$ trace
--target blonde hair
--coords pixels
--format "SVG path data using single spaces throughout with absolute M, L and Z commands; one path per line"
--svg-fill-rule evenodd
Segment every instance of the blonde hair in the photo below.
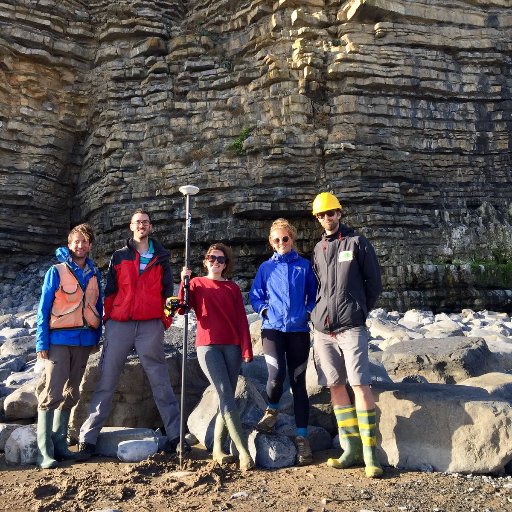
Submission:
M 92 229 L 90 225 L 86 223 L 84 223 L 76 226 L 69 232 L 68 237 L 68 244 L 70 244 L 75 234 L 79 233 L 83 235 L 91 245 L 94 241 L 94 234 Z
M 270 228 L 269 235 L 269 243 L 272 248 L 272 241 L 271 234 L 273 231 L 281 229 L 287 231 L 289 235 L 293 242 L 293 247 L 295 247 L 295 241 L 297 237 L 297 231 L 295 227 L 286 219 L 282 218 L 277 218 L 272 224 Z

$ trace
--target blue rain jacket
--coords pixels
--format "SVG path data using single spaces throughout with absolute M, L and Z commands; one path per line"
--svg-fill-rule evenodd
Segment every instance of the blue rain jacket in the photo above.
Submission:
M 60 279 L 58 271 L 53 265 L 45 275 L 37 317 L 36 346 L 36 352 L 49 349 L 50 344 L 57 345 L 80 346 L 93 346 L 98 344 L 102 330 L 102 321 L 96 330 L 87 327 L 81 328 L 50 330 L 49 324 L 55 293 L 60 285 Z M 80 281 L 81 285 L 85 288 L 90 278 L 96 273 L 100 293 L 96 307 L 101 320 L 103 313 L 103 308 L 100 281 L 100 274 L 90 259 L 86 258 L 86 268 L 82 269 L 72 261 L 68 247 L 61 247 L 56 250 L 56 256 L 59 262 L 66 262 L 71 268 Z
M 262 329 L 272 329 L 284 332 L 309 332 L 308 320 L 309 316 L 315 305 L 317 282 L 310 262 L 293 251 L 280 256 L 276 251 L 271 258 L 260 265 L 250 291 L 250 300 L 253 308 L 262 318 Z M 266 309 L 266 317 L 261 314 Z

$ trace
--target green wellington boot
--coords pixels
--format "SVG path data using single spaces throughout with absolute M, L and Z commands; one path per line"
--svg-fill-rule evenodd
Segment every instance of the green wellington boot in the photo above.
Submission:
M 343 449 L 343 453 L 339 459 L 329 458 L 327 462 L 328 466 L 338 469 L 342 469 L 363 464 L 363 448 L 359 430 L 355 407 L 352 405 L 335 408 L 334 409 L 339 431 L 339 437 L 340 445 Z
M 383 475 L 383 471 L 377 458 L 376 453 L 376 416 L 375 409 L 369 410 L 357 410 L 357 415 L 360 433 L 362 442 L 365 467 L 365 473 L 368 478 L 378 478 Z
M 52 439 L 54 447 L 54 456 L 57 461 L 70 460 L 75 460 L 76 454 L 68 449 L 67 441 L 68 427 L 71 410 L 69 409 L 61 410 L 57 408 L 54 412 L 52 435 Z
M 52 431 L 54 412 L 53 410 L 38 410 L 37 435 L 37 442 L 38 448 L 37 459 L 37 463 L 41 468 L 46 469 L 54 468 L 58 466 L 58 462 L 54 458 L 54 448 L 52 440 Z
M 223 451 L 223 446 L 227 436 L 227 429 L 223 418 L 220 412 L 218 412 L 216 418 L 214 432 L 213 453 L 212 451 L 213 460 L 221 465 L 234 462 L 235 458 L 233 455 L 227 454 Z
M 249 452 L 241 423 L 240 417 L 238 411 L 234 412 L 228 412 L 223 415 L 224 421 L 227 427 L 229 434 L 239 453 L 240 471 L 247 471 L 253 468 L 255 464 Z

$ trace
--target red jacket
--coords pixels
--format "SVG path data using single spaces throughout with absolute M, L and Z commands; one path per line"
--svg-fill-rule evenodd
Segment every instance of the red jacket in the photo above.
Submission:
M 111 319 L 122 322 L 131 320 L 138 321 L 160 318 L 167 329 L 171 325 L 172 319 L 165 316 L 163 312 L 166 298 L 172 295 L 173 290 L 172 277 L 169 260 L 170 254 L 160 243 L 153 239 L 155 254 L 143 272 L 139 275 L 139 267 L 140 257 L 135 247 L 131 238 L 125 247 L 113 253 L 109 266 L 105 291 L 104 312 L 104 321 Z
M 197 320 L 196 346 L 223 344 L 240 345 L 242 353 L 242 358 L 253 358 L 251 338 L 246 314 L 240 289 L 237 284 L 230 280 L 224 281 L 213 280 L 206 277 L 197 277 L 190 280 L 189 297 L 189 305 L 195 312 Z M 182 282 L 178 296 L 183 299 L 184 291 Z

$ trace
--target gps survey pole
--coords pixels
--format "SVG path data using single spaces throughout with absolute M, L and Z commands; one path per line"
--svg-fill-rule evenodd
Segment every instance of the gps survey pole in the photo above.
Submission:
M 188 352 L 188 338 L 189 292 L 189 283 L 190 277 L 186 275 L 183 282 L 184 294 L 184 327 L 182 353 L 181 397 L 180 412 L 180 429 L 179 456 L 180 468 L 183 469 L 184 436 L 185 436 L 185 406 L 186 384 L 186 372 Z M 185 217 L 185 265 L 186 269 L 190 269 L 190 239 L 189 234 L 192 216 L 190 210 L 190 196 L 195 195 L 199 192 L 199 188 L 192 185 L 187 185 L 179 188 L 179 190 L 185 197 L 186 204 Z

